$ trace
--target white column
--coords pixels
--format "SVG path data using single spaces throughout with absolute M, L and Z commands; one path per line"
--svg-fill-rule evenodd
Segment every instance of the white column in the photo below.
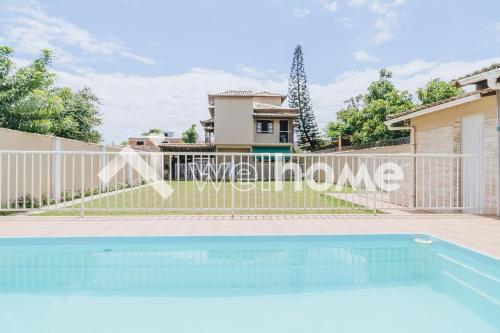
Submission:
M 59 152 L 54 154 L 53 163 L 54 163 L 53 172 L 53 193 L 55 198 L 58 203 L 61 198 L 62 190 L 61 186 L 62 182 L 61 165 L 61 138 L 54 138 L 52 147 L 54 152 Z

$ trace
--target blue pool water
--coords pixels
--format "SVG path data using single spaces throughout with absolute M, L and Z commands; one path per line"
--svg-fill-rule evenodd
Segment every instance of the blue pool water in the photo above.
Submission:
M 433 245 L 418 244 L 412 240 L 417 237 L 430 239 L 421 235 L 378 236 L 219 237 L 90 238 L 38 239 L 0 239 L 0 332 L 75 333 L 85 332 L 210 333 L 240 332 L 244 333 L 367 332 L 373 333 L 412 332 L 479 333 L 500 332 L 500 261 L 436 239 Z

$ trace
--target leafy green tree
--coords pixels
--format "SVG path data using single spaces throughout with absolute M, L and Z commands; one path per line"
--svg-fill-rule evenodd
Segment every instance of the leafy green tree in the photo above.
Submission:
M 294 52 L 289 79 L 288 98 L 290 107 L 299 109 L 299 118 L 297 122 L 297 127 L 299 138 L 299 143 L 300 147 L 306 150 L 313 150 L 317 149 L 320 143 L 320 137 L 318 128 L 313 110 L 309 91 L 307 85 L 307 78 L 303 62 L 303 53 L 300 45 L 297 45 Z
M 344 136 L 349 136 L 353 144 L 359 144 L 382 140 L 390 139 L 409 135 L 404 131 L 389 131 L 383 123 L 389 114 L 396 114 L 410 109 L 414 107 L 411 95 L 406 91 L 401 91 L 396 88 L 391 80 L 392 76 L 391 72 L 382 69 L 378 80 L 370 84 L 367 90 L 367 93 L 353 98 L 346 102 L 347 106 L 337 113 L 337 120 L 328 123 L 325 133 L 325 136 L 331 140 Z M 425 104 L 437 102 L 463 93 L 463 90 L 439 79 L 433 79 L 426 84 L 426 86 L 417 90 L 417 96 L 420 104 Z
M 196 125 L 193 124 L 191 127 L 184 132 L 182 134 L 182 142 L 185 143 L 196 143 L 198 139 L 198 135 L 196 131 Z
M 428 82 L 425 87 L 417 89 L 417 96 L 421 104 L 427 104 L 436 102 L 459 95 L 463 93 L 463 89 L 455 87 L 450 83 L 441 80 L 436 78 Z
M 12 124 L 20 123 L 13 118 L 13 113 L 19 113 L 20 110 L 15 111 L 11 109 L 28 95 L 37 90 L 48 90 L 53 83 L 53 75 L 47 71 L 47 67 L 50 63 L 52 58 L 50 52 L 46 50 L 42 51 L 41 56 L 28 65 L 15 70 L 11 57 L 13 53 L 12 49 L 6 46 L 0 46 L 0 126 L 15 129 Z
M 337 112 L 337 120 L 329 123 L 324 134 L 332 140 L 342 136 L 349 136 L 352 144 L 359 144 L 395 138 L 408 135 L 403 131 L 389 131 L 383 123 L 386 119 L 387 115 L 399 113 L 412 108 L 413 106 L 412 96 L 406 91 L 399 91 L 394 85 L 391 80 L 392 76 L 392 72 L 382 69 L 378 80 L 371 83 L 366 94 L 351 98 L 347 103 L 347 107 Z
M 11 107 L 5 115 L 4 122 L 5 127 L 12 128 L 23 131 L 44 134 L 57 134 L 62 128 L 67 126 L 71 127 L 75 125 L 70 117 L 64 117 L 64 112 L 62 100 L 57 96 L 50 92 L 43 90 L 36 89 L 20 99 Z
M 38 58 L 29 64 L 16 69 L 11 59 L 13 50 L 5 46 L 0 46 L 0 126 L 12 129 L 59 136 L 67 138 L 92 142 L 99 142 L 101 137 L 96 128 L 102 122 L 98 110 L 99 101 L 88 87 L 74 93 L 70 88 L 60 88 L 54 87 L 55 74 L 49 71 L 52 58 L 51 51 L 43 50 Z
M 152 128 L 147 131 L 142 133 L 143 136 L 159 135 L 163 134 L 162 133 L 161 129 L 156 128 Z
M 56 94 L 62 101 L 64 110 L 62 117 L 71 119 L 72 123 L 68 122 L 67 126 L 63 126 L 56 134 L 58 136 L 70 138 L 83 141 L 96 142 L 101 142 L 101 135 L 95 128 L 101 124 L 101 120 L 99 112 L 99 100 L 88 87 L 86 87 L 78 91 L 74 92 L 69 88 L 60 88 L 55 90 Z

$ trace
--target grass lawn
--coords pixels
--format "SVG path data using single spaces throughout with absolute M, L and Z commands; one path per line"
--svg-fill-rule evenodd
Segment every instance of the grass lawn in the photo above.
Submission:
M 139 215 L 186 214 L 215 215 L 228 214 L 232 212 L 236 214 L 273 214 L 366 213 L 374 212 L 344 200 L 337 199 L 332 197 L 333 188 L 320 191 L 313 190 L 303 182 L 282 182 L 282 191 L 276 190 L 277 183 L 273 181 L 242 183 L 240 187 L 242 190 L 235 188 L 228 182 L 208 183 L 189 181 L 173 181 L 167 182 L 174 192 L 166 199 L 162 198 L 152 185 L 148 185 L 129 190 L 112 192 L 108 195 L 96 196 L 84 202 L 85 210 L 85 215 Z M 45 212 L 40 215 L 80 215 L 80 202 L 73 205 Z M 344 188 L 341 192 L 350 192 L 350 188 Z M 297 185 L 301 191 L 296 191 Z M 234 205 L 234 210 L 230 209 Z

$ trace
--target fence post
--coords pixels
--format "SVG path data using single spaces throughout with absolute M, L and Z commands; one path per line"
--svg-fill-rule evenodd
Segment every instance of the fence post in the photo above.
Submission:
M 54 167 L 53 172 L 54 176 L 53 183 L 54 189 L 54 194 L 56 202 L 56 207 L 58 207 L 59 202 L 61 198 L 62 188 L 61 182 L 62 178 L 61 173 L 61 138 L 53 138 L 53 151 L 55 151 L 54 158 Z
M 413 190 L 414 180 L 413 175 L 414 177 L 413 166 L 413 161 L 414 157 L 415 156 L 411 155 L 408 160 L 408 199 L 407 197 L 408 203 L 408 208 L 414 208 L 413 199 Z
M 80 198 L 81 202 L 80 207 L 80 213 L 81 217 L 84 217 L 84 208 L 85 188 L 85 181 L 84 162 L 84 155 L 85 154 L 81 153 L 81 193 Z
M 234 218 L 234 186 L 235 172 L 234 155 L 235 154 L 231 155 L 231 172 L 230 176 L 231 188 L 231 217 Z
M 375 184 L 373 196 L 373 215 L 377 215 L 377 185 Z M 375 156 L 372 156 L 372 179 L 374 179 L 375 181 L 376 177 L 375 173 L 376 171 L 376 166 L 375 168 L 376 163 Z M 368 200 L 367 201 L 368 203 Z
M 416 177 L 415 172 L 416 157 L 413 153 L 409 159 L 409 166 L 408 170 L 409 172 L 408 183 L 409 181 L 408 188 L 408 208 L 413 209 L 416 207 L 416 196 L 415 179 L 416 181 L 415 175 Z

